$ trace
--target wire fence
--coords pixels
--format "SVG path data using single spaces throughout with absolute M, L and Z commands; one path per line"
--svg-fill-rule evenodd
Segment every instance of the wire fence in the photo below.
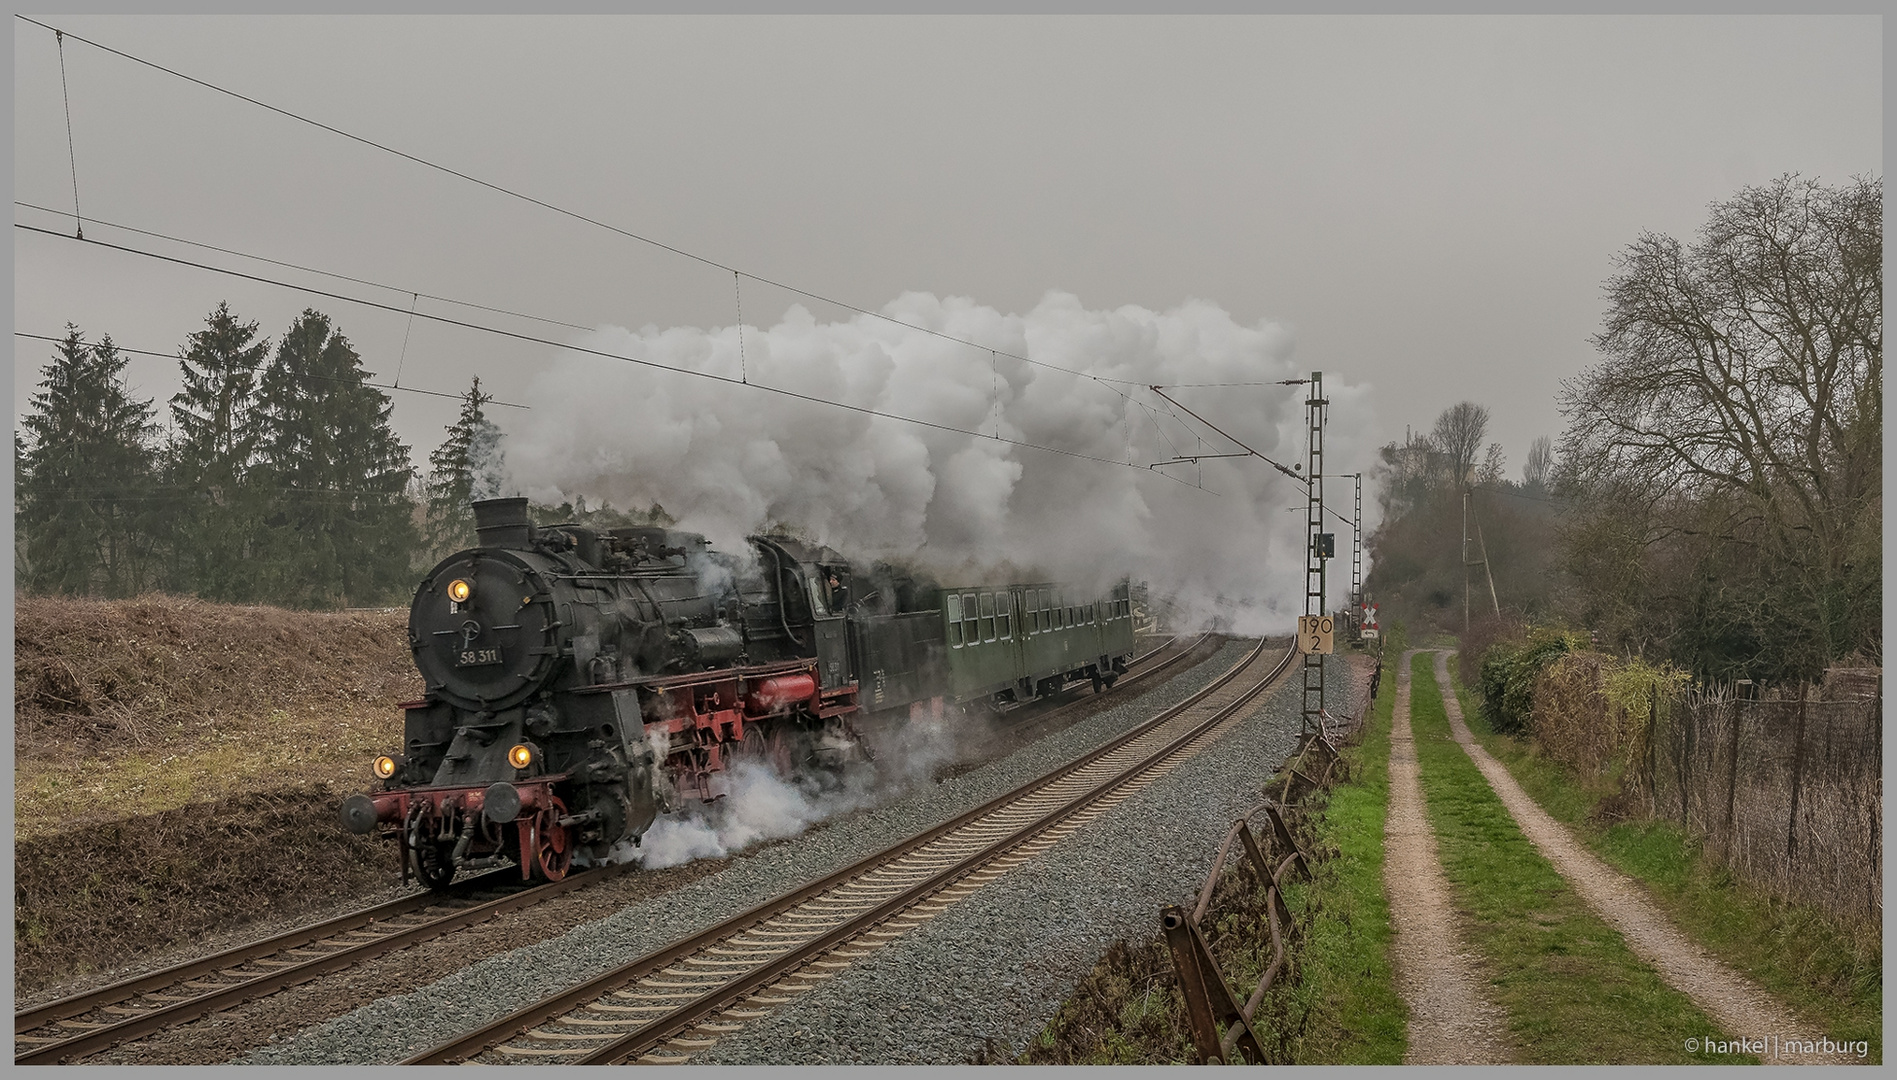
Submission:
M 1631 761 L 1635 792 L 1652 818 L 1674 821 L 1702 842 L 1704 853 L 1723 862 L 1736 877 L 1773 894 L 1849 918 L 1881 917 L 1881 679 L 1873 675 L 1831 680 L 1823 687 L 1797 687 L 1777 696 L 1751 698 L 1746 685 L 1687 689 L 1669 702 L 1651 701 L 1646 739 Z

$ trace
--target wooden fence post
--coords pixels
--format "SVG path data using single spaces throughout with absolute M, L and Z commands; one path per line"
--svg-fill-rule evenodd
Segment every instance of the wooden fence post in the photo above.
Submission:
M 1681 765 L 1679 769 L 1681 825 L 1683 831 L 1690 833 L 1689 804 L 1690 780 L 1698 712 L 1696 704 L 1685 709 L 1682 739 Z
M 1657 768 L 1657 743 L 1659 735 L 1657 716 L 1657 684 L 1649 687 L 1649 722 L 1647 734 L 1646 779 L 1647 792 L 1649 797 L 1650 813 L 1657 817 L 1658 811 Z
M 1865 911 L 1876 912 L 1880 907 L 1877 891 L 1881 877 L 1881 774 L 1873 774 L 1872 781 L 1876 786 L 1878 798 L 1865 800 L 1868 808 L 1870 826 L 1867 861 L 1873 872 L 1865 875 Z M 1872 738 L 1872 752 L 1868 760 L 1882 763 L 1882 718 L 1881 701 L 1882 682 L 1880 673 L 1877 680 L 1876 694 L 1869 704 L 1868 720 Z
M 1729 742 L 1728 767 L 1728 790 L 1725 811 L 1723 850 L 1725 860 L 1731 861 L 1733 842 L 1738 753 L 1742 710 L 1740 699 L 1735 695 L 1731 710 L 1732 733 Z
M 1801 682 L 1800 687 L 1801 695 L 1795 722 L 1790 804 L 1786 838 L 1786 882 L 1788 891 L 1794 871 L 1796 850 L 1796 826 L 1800 804 L 1807 706 L 1808 688 Z

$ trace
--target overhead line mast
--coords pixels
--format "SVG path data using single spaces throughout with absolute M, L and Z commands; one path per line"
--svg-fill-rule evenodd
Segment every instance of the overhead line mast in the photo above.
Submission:
M 1307 562 L 1305 584 L 1305 616 L 1322 619 L 1326 613 L 1325 580 L 1324 522 L 1323 463 L 1323 425 L 1328 400 L 1324 399 L 1321 370 L 1311 373 L 1310 394 L 1307 400 L 1308 435 L 1307 472 Z M 1316 648 L 1304 652 L 1302 716 L 1304 733 L 1323 731 L 1325 707 L 1325 653 Z

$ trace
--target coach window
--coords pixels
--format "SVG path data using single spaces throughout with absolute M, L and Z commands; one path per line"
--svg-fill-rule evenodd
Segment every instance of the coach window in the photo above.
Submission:
M 960 596 L 956 594 L 951 594 L 946 597 L 946 616 L 948 624 L 949 641 L 952 648 L 959 648 L 963 643 Z
M 997 616 L 998 638 L 1002 640 L 1010 640 L 1012 635 L 1012 592 L 997 593 Z
M 978 644 L 980 639 L 976 599 L 975 594 L 962 594 L 964 627 L 964 639 L 966 644 L 973 645 Z
M 981 633 L 983 642 L 991 642 L 996 640 L 994 597 L 992 593 L 982 593 L 980 597 Z

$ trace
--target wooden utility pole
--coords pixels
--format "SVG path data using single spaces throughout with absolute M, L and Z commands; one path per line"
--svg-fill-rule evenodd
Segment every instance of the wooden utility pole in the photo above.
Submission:
M 1482 561 L 1489 590 L 1491 594 L 1492 608 L 1495 615 L 1499 616 L 1499 604 L 1490 568 L 1486 545 L 1479 521 L 1479 516 L 1470 513 L 1475 525 L 1476 535 L 1482 556 Z
M 1469 597 L 1469 569 L 1470 562 L 1468 558 L 1469 522 L 1469 490 L 1465 488 L 1463 499 L 1463 514 L 1461 552 L 1461 561 L 1464 568 L 1464 634 L 1468 633 L 1470 626 Z
M 1494 612 L 1499 617 L 1499 603 L 1488 561 L 1485 541 L 1482 536 L 1478 519 L 1475 523 L 1476 535 L 1482 556 L 1480 560 L 1471 560 L 1468 556 L 1469 531 L 1472 515 L 1472 488 L 1465 487 L 1463 498 L 1463 519 L 1462 560 L 1464 567 L 1464 634 L 1468 632 L 1470 624 L 1470 593 L 1469 568 L 1478 561 L 1483 565 Z

